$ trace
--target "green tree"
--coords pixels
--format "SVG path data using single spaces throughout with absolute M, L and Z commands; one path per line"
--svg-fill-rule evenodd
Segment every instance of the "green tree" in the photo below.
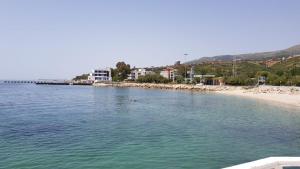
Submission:
M 188 70 L 189 69 L 187 65 L 181 64 L 179 65 L 177 65 L 173 68 L 177 69 L 177 70 L 176 74 L 181 76 L 184 77 L 185 77 L 186 70 Z
M 78 76 L 77 76 L 74 78 L 73 79 L 74 81 L 83 80 L 87 80 L 89 75 L 90 74 L 83 74 Z
M 118 62 L 116 65 L 116 69 L 112 71 L 113 76 L 113 80 L 116 81 L 122 81 L 126 79 L 128 74 L 131 72 L 130 65 L 125 63 L 126 62 Z
M 181 75 L 177 75 L 175 78 L 176 83 L 180 83 L 179 84 L 184 82 L 184 77 Z
M 292 85 L 300 86 L 300 76 L 294 76 L 292 79 L 291 83 L 292 82 L 291 86 Z

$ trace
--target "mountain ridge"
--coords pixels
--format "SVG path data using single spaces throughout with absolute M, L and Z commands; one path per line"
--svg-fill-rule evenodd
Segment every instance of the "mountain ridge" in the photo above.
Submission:
M 273 51 L 265 52 L 258 52 L 241 54 L 233 55 L 220 55 L 209 57 L 202 57 L 198 59 L 192 60 L 185 63 L 190 64 L 199 64 L 204 62 L 221 61 L 226 62 L 224 61 L 243 60 L 252 60 L 261 61 L 271 59 L 276 59 L 284 57 L 287 57 L 295 55 L 300 55 L 300 44 L 289 47 L 289 48 L 286 49 Z

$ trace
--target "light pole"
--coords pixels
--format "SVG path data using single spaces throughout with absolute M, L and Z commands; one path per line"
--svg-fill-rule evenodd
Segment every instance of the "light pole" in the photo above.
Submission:
M 187 83 L 187 64 L 186 66 L 187 58 L 188 54 L 186 53 L 184 54 L 185 58 L 185 83 Z

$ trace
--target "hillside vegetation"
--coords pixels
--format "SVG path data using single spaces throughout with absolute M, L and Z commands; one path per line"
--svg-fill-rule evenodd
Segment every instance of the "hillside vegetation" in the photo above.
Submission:
M 208 74 L 223 78 L 226 84 L 231 85 L 255 85 L 258 81 L 258 77 L 262 76 L 266 77 L 266 83 L 272 85 L 300 85 L 300 57 L 292 57 L 294 58 L 287 59 L 283 61 L 279 61 L 275 64 L 269 67 L 266 66 L 265 62 L 259 61 L 240 61 L 234 62 L 230 61 L 224 62 L 209 62 L 201 63 L 194 65 L 195 74 L 206 75 Z M 181 66 L 177 66 L 178 72 L 179 75 L 184 76 L 184 65 L 179 65 Z M 189 69 L 193 66 L 189 65 L 186 69 Z

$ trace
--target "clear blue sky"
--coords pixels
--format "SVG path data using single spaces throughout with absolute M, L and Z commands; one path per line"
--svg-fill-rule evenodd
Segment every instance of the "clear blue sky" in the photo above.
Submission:
M 223 54 L 233 54 L 283 49 L 300 43 L 300 0 L 209 0 L 205 1 L 197 0 L 99 0 L 95 1 L 91 0 L 0 0 L 0 79 L 27 79 L 50 78 L 71 78 L 75 75 L 87 72 L 96 67 L 114 67 L 117 61 L 124 61 L 136 67 L 167 65 L 173 64 L 177 60 L 184 60 L 183 53 L 189 53 L 188 60 L 194 59 L 205 56 L 211 56 Z

